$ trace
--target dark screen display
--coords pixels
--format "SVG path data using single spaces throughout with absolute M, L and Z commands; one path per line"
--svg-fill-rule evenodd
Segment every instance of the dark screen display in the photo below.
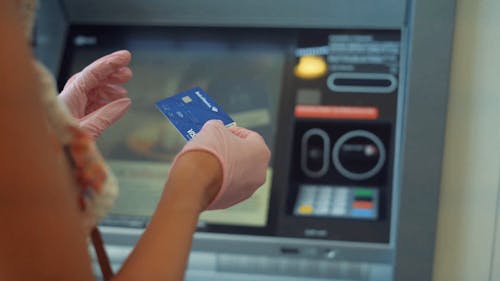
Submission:
M 98 145 L 120 182 L 120 196 L 105 224 L 140 226 L 146 224 L 157 203 L 172 161 L 185 142 L 175 129 L 155 108 L 155 102 L 175 94 L 197 86 L 202 88 L 241 126 L 257 131 L 263 136 L 270 148 L 274 147 L 277 115 L 286 51 L 290 45 L 286 36 L 248 30 L 179 28 L 162 29 L 146 28 L 78 28 L 74 27 L 69 38 L 63 77 L 67 77 L 79 71 L 97 58 L 119 49 L 128 49 L 132 54 L 131 68 L 133 72 L 133 78 L 126 86 L 133 104 L 125 116 L 107 130 L 98 140 Z M 269 166 L 267 182 L 250 199 L 227 210 L 209 211 L 201 214 L 200 227 L 212 224 L 263 228 L 267 225 L 271 183 L 273 169 Z

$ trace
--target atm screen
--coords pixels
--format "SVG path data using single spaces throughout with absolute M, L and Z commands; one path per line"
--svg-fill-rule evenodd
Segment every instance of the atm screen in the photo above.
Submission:
M 145 228 L 156 207 L 165 183 L 171 163 L 185 143 L 184 139 L 155 107 L 155 102 L 197 86 L 205 90 L 239 125 L 259 132 L 264 138 L 272 152 L 266 183 L 249 199 L 226 210 L 206 211 L 200 217 L 197 231 L 236 234 L 248 234 L 321 239 L 388 243 L 390 230 L 395 129 L 397 115 L 400 31 L 382 30 L 274 29 L 211 27 L 172 27 L 72 26 L 69 33 L 60 78 L 64 81 L 99 57 L 120 49 L 130 50 L 132 54 L 131 66 L 134 76 L 126 86 L 133 104 L 126 115 L 99 137 L 98 145 L 119 180 L 120 194 L 111 214 L 102 221 L 102 225 Z
M 103 55 L 121 48 L 130 50 L 132 54 L 131 68 L 134 74 L 130 82 L 126 84 L 132 103 L 130 110 L 122 119 L 108 129 L 98 140 L 98 145 L 119 180 L 120 195 L 111 214 L 103 223 L 107 224 L 143 227 L 155 208 L 166 179 L 171 162 L 186 142 L 155 107 L 156 101 L 197 86 L 203 88 L 239 125 L 260 132 L 270 147 L 274 147 L 278 106 L 287 44 L 283 36 L 272 36 L 249 32 L 243 33 L 225 30 L 224 34 L 214 31 L 207 33 L 203 30 L 178 28 L 167 30 L 143 30 L 135 33 L 133 29 L 121 30 L 120 36 L 102 29 L 96 34 L 76 30 L 66 56 L 70 56 L 66 69 L 70 75 L 79 71 L 91 62 Z M 269 167 L 267 181 L 250 199 L 227 210 L 203 212 L 199 224 L 235 225 L 252 227 L 264 227 L 267 223 L 272 171 Z

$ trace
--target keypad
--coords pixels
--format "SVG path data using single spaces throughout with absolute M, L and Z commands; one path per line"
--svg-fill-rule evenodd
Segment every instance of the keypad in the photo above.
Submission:
M 303 184 L 299 187 L 299 191 L 294 209 L 294 214 L 298 216 L 329 217 L 351 218 L 360 219 L 369 219 L 374 220 L 378 218 L 379 192 L 377 188 L 373 187 L 343 186 Z

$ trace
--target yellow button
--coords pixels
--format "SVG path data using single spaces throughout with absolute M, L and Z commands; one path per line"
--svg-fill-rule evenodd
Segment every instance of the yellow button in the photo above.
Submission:
M 319 78 L 325 75 L 328 70 L 327 62 L 326 64 L 324 57 L 320 56 L 312 56 L 306 55 L 308 56 L 301 56 L 297 64 L 294 69 L 294 72 L 297 77 L 304 79 L 314 79 Z
M 298 212 L 301 214 L 312 214 L 314 209 L 313 206 L 309 205 L 302 205 L 298 208 Z

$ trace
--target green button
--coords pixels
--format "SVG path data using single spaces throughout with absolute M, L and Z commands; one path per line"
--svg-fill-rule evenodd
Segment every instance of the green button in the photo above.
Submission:
M 374 191 L 371 189 L 360 188 L 355 190 L 355 196 L 358 197 L 373 197 L 373 195 Z

